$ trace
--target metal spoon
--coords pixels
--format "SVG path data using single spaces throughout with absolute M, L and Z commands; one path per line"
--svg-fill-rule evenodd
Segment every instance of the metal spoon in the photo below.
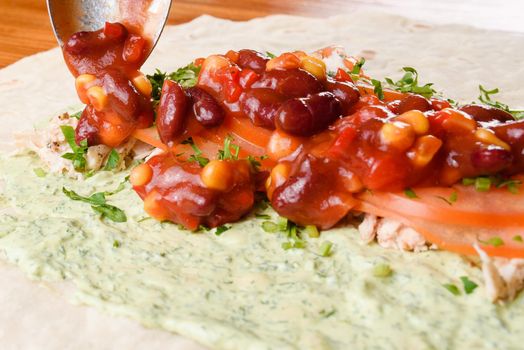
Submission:
M 65 41 L 73 34 L 80 31 L 92 31 L 97 30 L 103 27 L 105 22 L 121 22 L 136 28 L 138 27 L 143 29 L 143 35 L 151 40 L 151 51 L 157 42 L 166 23 L 171 5 L 172 0 L 47 0 L 47 6 L 53 30 L 60 46 L 63 46 Z

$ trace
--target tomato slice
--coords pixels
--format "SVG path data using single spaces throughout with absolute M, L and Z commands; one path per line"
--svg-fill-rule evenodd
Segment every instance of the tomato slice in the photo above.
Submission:
M 494 227 L 498 228 L 507 227 L 524 226 L 524 193 L 513 194 L 506 189 L 492 189 L 487 192 L 479 192 L 472 186 L 454 185 L 456 186 L 443 188 L 437 187 L 414 189 L 417 198 L 408 198 L 405 193 L 366 192 L 359 196 L 362 201 L 367 202 L 379 208 L 384 208 L 399 215 L 429 220 L 435 222 L 458 225 L 464 225 L 476 227 Z
M 401 215 L 384 207 L 379 207 L 369 203 L 362 202 L 354 209 L 356 210 L 382 217 L 392 218 L 401 222 L 405 225 L 411 227 L 424 236 L 430 242 L 435 244 L 441 249 L 446 250 L 465 255 L 476 255 L 477 253 L 474 246 L 477 245 L 489 255 L 494 256 L 510 258 L 520 258 L 524 257 L 524 243 L 520 241 L 524 234 L 524 228 L 521 226 L 495 228 L 485 227 L 480 228 L 463 225 L 456 225 L 429 221 L 425 219 Z

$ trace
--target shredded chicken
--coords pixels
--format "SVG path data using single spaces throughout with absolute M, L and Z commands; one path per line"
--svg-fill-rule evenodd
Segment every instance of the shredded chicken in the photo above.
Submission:
M 386 248 L 418 252 L 430 249 L 436 249 L 436 247 L 428 244 L 423 236 L 415 230 L 395 220 L 377 217 L 371 214 L 365 214 L 364 219 L 358 227 L 361 239 L 368 244 L 376 240 L 380 246 Z M 477 245 L 475 247 L 482 261 L 482 269 L 485 285 L 486 293 L 488 297 L 492 302 L 513 300 L 516 296 L 524 287 L 524 259 L 516 259 L 494 258 L 490 257 L 481 249 Z
M 45 128 L 38 130 L 31 134 L 21 134 L 17 135 L 17 146 L 34 151 L 47 166 L 50 172 L 55 173 L 66 174 L 73 177 L 81 177 L 81 174 L 75 170 L 71 161 L 63 158 L 62 155 L 72 151 L 61 130 L 60 126 L 69 126 L 76 128 L 78 120 L 65 113 L 53 119 L 50 122 Z M 115 149 L 119 156 L 120 162 L 116 168 L 118 170 L 126 168 L 125 158 L 142 159 L 148 156 L 151 152 L 153 148 L 132 138 L 130 140 Z M 100 169 L 105 166 L 109 155 L 112 149 L 104 145 L 97 145 L 89 147 L 85 155 L 87 171 L 95 171 Z
M 493 258 L 487 255 L 479 246 L 475 246 L 475 247 L 482 261 L 482 270 L 486 286 L 485 286 L 488 297 L 494 302 L 504 300 L 513 300 L 520 290 L 524 289 L 524 259 Z
M 418 252 L 428 250 L 428 245 L 424 237 L 419 233 L 413 229 L 404 225 L 398 221 L 386 218 L 378 218 L 375 216 L 370 214 L 366 214 L 363 221 L 358 227 L 361 237 L 364 242 L 369 243 L 376 239 L 379 245 L 385 248 L 395 249 Z

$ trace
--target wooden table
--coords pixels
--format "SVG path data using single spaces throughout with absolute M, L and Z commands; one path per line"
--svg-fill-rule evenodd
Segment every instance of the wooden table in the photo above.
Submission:
M 442 22 L 466 23 L 492 29 L 499 29 L 524 32 L 524 23 L 521 18 L 524 11 L 524 0 L 506 0 L 501 4 L 492 0 L 463 0 L 459 2 L 452 0 L 429 1 L 417 0 L 174 0 L 169 20 L 170 24 L 186 22 L 202 14 L 207 14 L 235 20 L 242 20 L 279 13 L 319 17 L 333 15 L 343 12 L 349 12 L 357 8 L 367 8 L 381 10 L 426 20 Z M 54 47 L 56 43 L 49 23 L 45 0 L 0 0 L 0 12 L 2 16 L 0 23 L 0 68 L 12 63 L 25 56 Z

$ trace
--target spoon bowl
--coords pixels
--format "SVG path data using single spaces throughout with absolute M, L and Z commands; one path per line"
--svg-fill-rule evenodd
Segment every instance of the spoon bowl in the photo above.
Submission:
M 157 42 L 166 23 L 171 5 L 172 0 L 47 0 L 47 5 L 50 18 L 54 33 L 61 48 L 69 37 L 73 34 L 80 31 L 94 31 L 103 27 L 105 22 L 119 22 L 124 24 L 128 27 L 141 31 L 143 36 L 147 38 L 151 41 L 151 51 Z

